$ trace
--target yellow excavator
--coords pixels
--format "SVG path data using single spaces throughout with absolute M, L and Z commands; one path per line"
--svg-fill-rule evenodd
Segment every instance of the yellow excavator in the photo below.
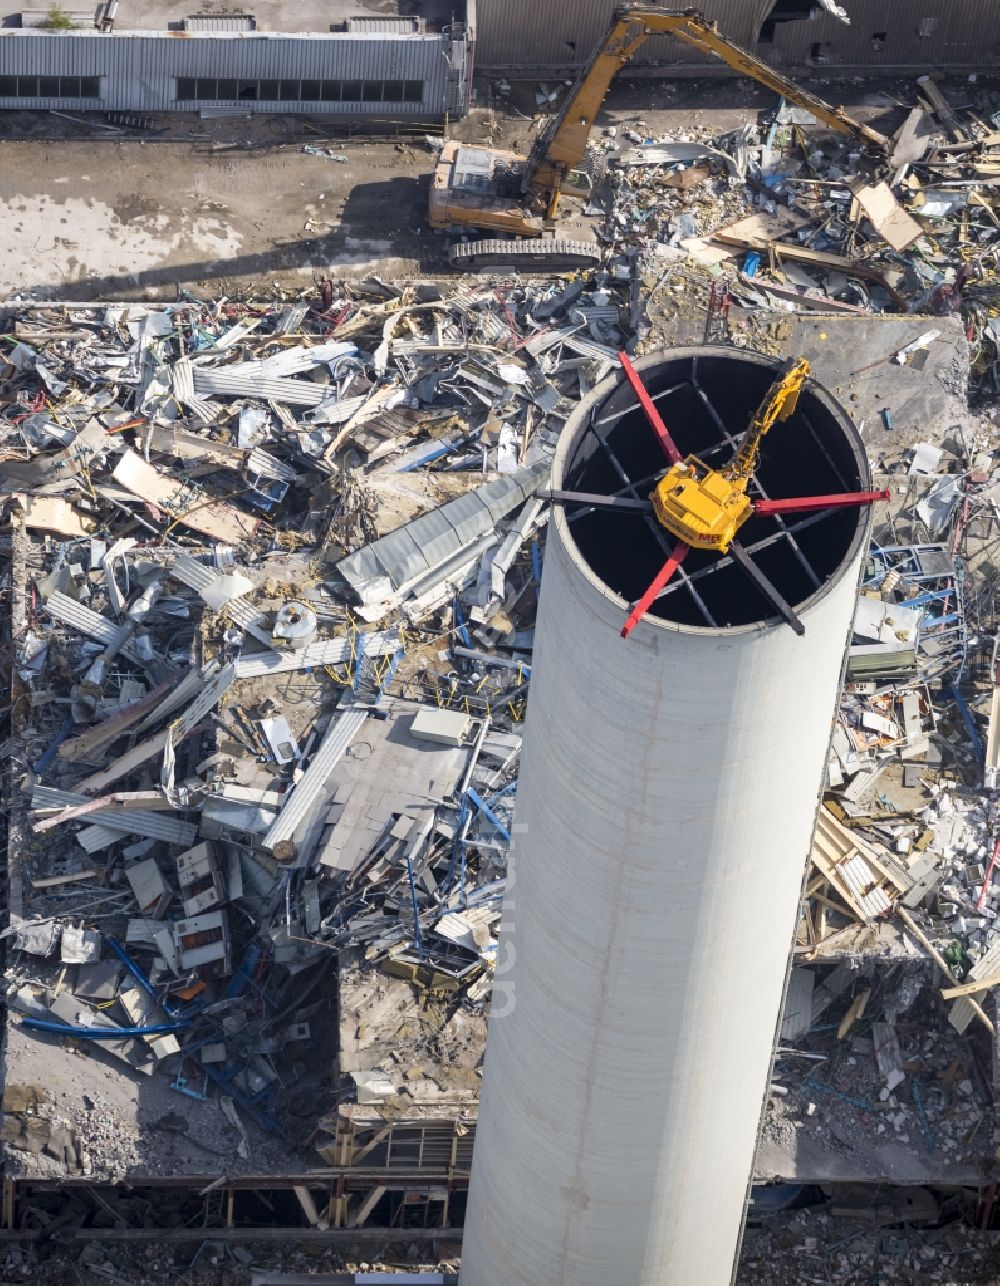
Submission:
M 633 605 L 620 632 L 626 639 L 656 602 L 693 548 L 726 557 L 735 562 L 798 635 L 805 629 L 794 610 L 737 539 L 741 529 L 752 516 L 760 519 L 866 505 L 890 499 L 890 490 L 861 491 L 772 499 L 747 494 L 756 471 L 763 437 L 778 423 L 794 415 L 811 367 L 805 358 L 790 359 L 782 365 L 758 408 L 731 461 L 719 469 L 710 467 L 693 454 L 683 458 L 639 373 L 624 351 L 618 357 L 623 371 L 669 464 L 647 501 L 640 498 L 632 486 L 633 496 L 554 490 L 539 491 L 538 497 L 558 503 L 655 519 L 677 542 L 650 585 Z
M 802 358 L 786 363 L 759 407 L 733 460 L 721 470 L 710 468 L 694 455 L 675 462 L 660 481 L 650 497 L 656 518 L 667 530 L 690 546 L 725 554 L 740 528 L 753 513 L 753 504 L 747 492 L 749 483 L 755 471 L 762 439 L 776 422 L 788 420 L 797 408 L 799 396 L 810 371 L 809 362 Z
M 490 239 L 454 245 L 449 255 L 454 267 L 470 269 L 498 264 L 543 269 L 584 266 L 601 259 L 597 243 L 559 239 L 556 219 L 562 194 L 585 195 L 590 180 L 575 170 L 584 160 L 591 128 L 614 77 L 650 35 L 667 33 L 701 51 L 718 56 L 730 67 L 777 92 L 835 130 L 858 140 L 863 146 L 886 150 L 887 138 L 795 84 L 728 39 L 695 11 L 670 12 L 647 7 L 624 7 L 616 10 L 608 31 L 562 107 L 536 141 L 527 159 L 511 152 L 451 141 L 445 144 L 434 171 L 428 217 L 433 228 L 465 232 L 476 229 L 494 234 Z

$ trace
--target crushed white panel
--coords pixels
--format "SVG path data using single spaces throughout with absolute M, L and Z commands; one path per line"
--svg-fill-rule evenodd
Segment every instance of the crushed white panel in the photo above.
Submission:
M 60 591 L 52 591 L 45 603 L 45 609 L 54 618 L 87 636 L 105 644 L 112 643 L 119 631 L 120 627 L 106 618 L 74 600 Z M 133 639 L 129 640 L 119 649 L 122 655 L 137 664 L 143 664 Z
M 247 470 L 256 475 L 291 483 L 297 482 L 302 475 L 290 465 L 278 460 L 259 447 L 255 447 L 250 452 L 245 462 Z
M 277 763 L 282 764 L 295 762 L 302 756 L 297 741 L 285 716 L 276 714 L 275 716 L 260 719 L 260 726 Z
M 349 709 L 335 718 L 307 770 L 293 789 L 281 812 L 264 837 L 263 845 L 271 850 L 280 841 L 291 839 L 298 827 L 305 819 L 334 768 L 367 718 L 366 710 Z
M 236 678 L 235 666 L 230 662 L 216 675 L 190 704 L 173 726 L 173 740 L 180 740 L 190 732 L 218 703 Z
M 990 949 L 985 952 L 971 969 L 967 981 L 979 981 L 1000 973 L 1000 941 L 997 941 Z M 975 1013 L 969 997 L 961 997 L 952 1004 L 948 1015 L 950 1024 L 960 1033 L 964 1033 L 974 1017 Z M 973 998 L 982 1003 L 982 996 Z
M 361 645 L 347 637 L 312 642 L 301 650 L 240 656 L 233 662 L 237 680 L 327 665 L 339 665 L 350 659 Z M 393 654 L 400 646 L 398 634 L 393 630 L 364 635 L 364 657 L 372 657 Z
M 468 908 L 461 912 L 446 913 L 433 925 L 432 932 L 488 960 L 495 959 L 497 944 L 491 928 L 500 919 L 500 906 L 497 898 L 497 905 L 488 905 Z
M 856 806 L 874 785 L 884 770 L 884 765 L 879 765 L 869 771 L 863 771 L 856 774 L 853 778 L 849 786 L 842 791 L 843 797 Z
M 106 809 L 96 810 L 88 816 L 100 818 L 100 826 L 122 833 L 140 835 L 191 848 L 197 837 L 197 828 L 193 825 L 162 813 L 126 809 L 111 805 Z M 32 791 L 31 806 L 32 810 L 68 808 L 93 802 L 87 795 L 59 790 L 55 788 L 35 785 Z
M 200 670 L 193 668 L 189 670 L 170 694 L 136 726 L 135 731 L 142 731 L 160 722 L 168 715 L 185 704 L 195 696 L 218 669 L 218 662 L 213 660 Z
M 163 922 L 143 917 L 134 917 L 129 920 L 126 930 L 126 943 L 140 944 L 151 948 L 155 946 L 154 934 L 163 929 Z

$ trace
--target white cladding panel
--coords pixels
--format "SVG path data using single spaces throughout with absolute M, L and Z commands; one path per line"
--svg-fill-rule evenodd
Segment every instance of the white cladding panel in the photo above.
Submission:
M 463 35 L 326 34 L 101 32 L 79 31 L 58 34 L 6 28 L 0 32 L 0 78 L 99 78 L 99 96 L 91 98 L 64 97 L 54 84 L 50 93 L 40 83 L 29 97 L 19 85 L 17 95 L 0 90 L 0 109 L 191 111 L 231 106 L 255 113 L 283 114 L 296 113 L 383 117 L 443 115 L 447 111 L 464 114 L 470 64 L 469 47 Z M 409 102 L 288 100 L 276 101 L 239 98 L 241 81 L 257 85 L 261 80 L 299 82 L 306 80 L 326 81 L 421 82 L 422 98 Z M 201 101 L 179 98 L 179 81 L 207 78 L 237 82 L 232 98 Z

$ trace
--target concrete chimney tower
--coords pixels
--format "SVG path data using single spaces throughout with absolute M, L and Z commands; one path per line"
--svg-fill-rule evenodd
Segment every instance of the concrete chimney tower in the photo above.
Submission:
M 730 557 L 694 551 L 628 639 L 619 636 L 626 614 L 659 569 L 673 541 L 649 515 L 556 504 L 549 528 L 516 809 L 512 875 L 506 900 L 465 1231 L 461 1286 L 727 1286 L 734 1273 L 755 1146 L 870 517 L 867 507 L 749 520 L 740 543 L 806 628 L 797 636 L 753 577 Z M 728 460 L 775 375 L 774 362 L 729 348 L 688 348 L 645 359 L 636 365 L 678 447 L 718 466 Z M 569 419 L 555 456 L 553 488 L 647 498 L 665 460 L 630 386 L 617 373 L 594 390 Z M 870 487 L 865 450 L 846 413 L 824 389 L 809 382 L 794 414 L 765 437 L 755 481 L 771 499 Z

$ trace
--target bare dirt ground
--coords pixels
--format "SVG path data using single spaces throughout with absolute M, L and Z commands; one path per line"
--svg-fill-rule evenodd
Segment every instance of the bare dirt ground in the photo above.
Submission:
M 347 141 L 304 129 L 297 121 L 185 121 L 160 137 L 126 139 L 52 118 L 12 114 L 0 120 L 0 241 L 8 251 L 0 264 L 0 298 L 175 298 L 178 286 L 212 294 L 267 290 L 273 281 L 295 294 L 323 272 L 340 277 L 376 270 L 390 276 L 412 270 L 438 247 L 424 248 L 421 221 L 433 153 L 425 141 Z M 306 144 L 334 156 L 304 153 Z
M 26 297 L 63 299 L 174 298 L 180 285 L 196 293 L 265 294 L 276 288 L 297 295 L 322 273 L 343 279 L 375 271 L 388 278 L 445 271 L 447 238 L 427 229 L 425 211 L 435 152 L 420 131 L 407 138 L 346 139 L 329 125 L 292 118 L 200 120 L 193 116 L 153 117 L 151 129 L 139 136 L 112 132 L 95 117 L 72 120 L 51 114 L 0 114 L 0 242 L 7 252 L 0 261 L 0 300 Z M 701 127 L 729 130 L 773 106 L 775 96 L 745 81 L 641 81 L 615 87 L 597 126 L 643 122 L 650 132 Z M 516 86 L 509 110 L 477 109 L 452 132 L 467 140 L 488 140 L 527 151 L 539 127 L 533 85 Z M 896 104 L 913 96 L 908 85 L 831 84 L 823 81 L 813 87 L 886 129 L 903 116 Z

